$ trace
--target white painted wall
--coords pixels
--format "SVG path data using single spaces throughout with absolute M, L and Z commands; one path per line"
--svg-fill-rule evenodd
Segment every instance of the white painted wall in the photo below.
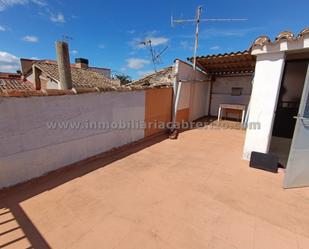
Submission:
M 90 67 L 91 70 L 103 75 L 104 76 L 110 79 L 111 77 L 111 69 L 103 68 L 94 67 Z
M 257 130 L 251 129 L 247 129 L 244 149 L 243 158 L 249 160 L 252 151 L 267 153 L 268 152 L 270 140 L 272 132 L 273 120 L 277 102 L 277 100 L 280 89 L 281 80 L 284 68 L 284 60 L 285 56 L 284 52 L 277 52 L 279 53 L 262 54 L 258 55 L 257 58 L 254 81 L 251 98 L 250 111 L 248 120 L 249 124 L 253 122 L 259 122 L 262 128 Z
M 178 66 L 177 77 L 178 80 L 183 82 L 179 101 L 178 110 L 184 109 L 190 107 L 189 120 L 191 121 L 201 117 L 205 116 L 208 109 L 208 98 L 209 84 L 210 84 L 209 80 L 205 74 L 199 71 L 193 69 L 191 65 L 177 59 Z
M 192 104 L 190 110 L 190 115 L 189 120 L 192 121 L 205 116 L 207 115 L 208 107 L 208 96 L 207 92 L 209 91 L 209 82 L 194 82 L 196 83 L 191 83 L 191 84 L 193 88 L 193 96 L 192 94 L 193 99 L 191 101 Z
M 190 104 L 190 92 L 191 84 L 189 83 L 183 83 L 181 88 L 180 97 L 178 105 L 178 110 L 180 110 L 184 109 L 189 108 Z
M 60 89 L 60 84 L 59 84 L 51 79 L 49 78 L 47 81 L 47 89 Z
M 220 104 L 242 104 L 248 106 L 251 94 L 252 88 L 252 76 L 238 76 L 234 77 L 217 77 L 213 83 L 211 101 L 211 108 L 210 112 L 211 116 L 217 116 Z M 232 96 L 231 93 L 233 87 L 238 87 L 243 88 L 242 96 Z M 234 117 L 238 117 L 237 115 Z
M 138 91 L 136 92 L 116 92 L 44 97 L 14 98 L 0 98 L 0 188 L 10 186 L 42 175 L 51 171 L 122 145 L 127 144 L 140 139 L 144 138 L 144 129 L 121 130 L 67 129 L 59 129 L 53 130 L 47 128 L 47 122 L 60 121 L 102 121 L 137 120 L 144 121 L 145 109 L 145 95 L 144 91 Z

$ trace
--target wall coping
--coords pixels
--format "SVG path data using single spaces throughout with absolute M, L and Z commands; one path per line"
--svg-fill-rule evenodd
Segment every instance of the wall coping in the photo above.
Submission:
M 3 90 L 0 94 L 0 98 L 3 97 L 42 97 L 53 96 L 74 95 L 91 93 L 95 93 L 118 92 L 141 91 L 149 89 L 159 89 L 172 88 L 172 86 L 159 86 L 155 87 L 149 86 L 145 87 L 137 86 L 120 86 L 122 87 L 114 88 L 97 88 L 99 87 L 91 88 L 74 88 L 70 90 L 53 89 L 37 90 L 19 90 L 11 89 Z

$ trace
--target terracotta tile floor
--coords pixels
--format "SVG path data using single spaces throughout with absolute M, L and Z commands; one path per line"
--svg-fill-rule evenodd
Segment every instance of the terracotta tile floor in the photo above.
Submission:
M 179 140 L 163 140 L 148 147 L 139 145 L 138 149 L 105 158 L 74 167 L 61 173 L 50 175 L 34 182 L 25 184 L 2 193 L 0 200 L 0 247 L 9 248 L 71 248 L 144 249 L 153 248 L 198 249 L 202 248 L 217 249 L 309 249 L 309 188 L 286 190 L 281 189 L 283 173 L 273 174 L 248 168 L 248 162 L 241 160 L 244 137 L 244 131 L 236 130 L 190 130 L 180 134 Z

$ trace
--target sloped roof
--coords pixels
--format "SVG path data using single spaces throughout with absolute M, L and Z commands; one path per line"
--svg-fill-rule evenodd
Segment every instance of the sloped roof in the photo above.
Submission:
M 173 67 L 167 67 L 163 69 L 162 69 L 157 72 L 147 75 L 144 77 L 140 79 L 134 81 L 129 85 L 131 86 L 150 87 L 157 87 L 172 86 L 173 84 Z
M 205 72 L 210 75 L 225 75 L 230 74 L 249 73 L 253 73 L 255 68 L 256 59 L 255 56 L 251 55 L 250 51 L 246 50 L 242 51 L 220 54 L 201 56 L 197 57 L 196 60 L 197 66 Z M 193 58 L 192 57 L 187 59 L 192 62 Z
M 116 81 L 109 79 L 101 74 L 95 71 L 88 69 L 84 69 L 73 67 L 71 65 L 71 71 L 73 87 L 76 88 L 89 88 L 93 87 L 106 88 L 112 88 L 117 86 L 117 85 Z M 59 83 L 60 81 L 59 73 L 58 69 L 58 65 L 54 63 L 50 63 L 41 61 L 37 62 L 35 62 L 34 65 L 36 67 L 46 74 L 46 75 Z
M 35 90 L 33 85 L 31 82 L 22 80 L 23 79 L 18 79 L 14 78 L 12 79 L 4 78 L 0 78 L 0 92 L 3 92 L 7 90 Z

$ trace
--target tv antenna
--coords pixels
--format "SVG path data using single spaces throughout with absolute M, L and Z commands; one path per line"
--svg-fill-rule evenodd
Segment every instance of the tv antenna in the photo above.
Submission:
M 69 36 L 65 33 L 62 35 L 62 41 L 67 42 L 70 40 L 74 40 L 74 38 Z
M 195 41 L 194 51 L 193 56 L 193 65 L 194 71 L 196 68 L 196 55 L 198 47 L 199 27 L 200 22 L 219 22 L 238 21 L 246 21 L 249 19 L 241 18 L 236 19 L 226 18 L 220 18 L 202 19 L 201 16 L 203 6 L 201 5 L 199 5 L 196 10 L 196 17 L 193 19 L 174 19 L 172 15 L 171 18 L 171 26 L 173 27 L 177 24 L 192 23 L 192 22 L 196 24 Z
M 156 73 L 157 71 L 157 66 L 155 66 L 161 62 L 160 58 L 163 53 L 168 49 L 168 46 L 167 46 L 159 52 L 156 52 L 152 45 L 152 43 L 151 39 L 147 40 L 146 40 L 139 43 L 140 45 L 144 45 L 144 46 L 149 48 L 152 60 L 153 66 Z

